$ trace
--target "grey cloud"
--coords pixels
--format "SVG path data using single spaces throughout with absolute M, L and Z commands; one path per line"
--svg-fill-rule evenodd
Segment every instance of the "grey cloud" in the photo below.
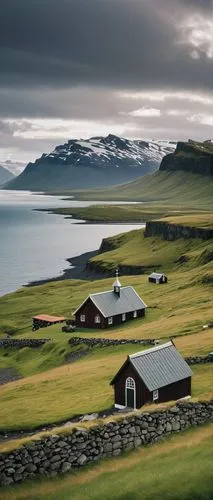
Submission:
M 113 126 L 123 125 L 123 136 L 146 138 L 154 136 L 162 138 L 180 139 L 185 137 L 204 138 L 209 135 L 209 127 L 187 122 L 186 116 L 168 116 L 167 111 L 177 107 L 175 98 L 168 98 L 162 103 L 151 103 L 141 98 L 137 102 L 119 97 L 118 91 L 164 90 L 213 91 L 213 75 L 212 60 L 201 55 L 199 59 L 190 58 L 191 48 L 186 40 L 180 44 L 182 33 L 180 27 L 183 19 L 197 11 L 207 18 L 213 17 L 211 0 L 14 0 L 8 0 L 1 5 L 0 29 L 0 120 L 0 148 L 13 148 L 37 156 L 67 139 L 65 132 L 66 124 L 57 139 L 42 139 L 17 137 L 16 132 L 33 129 L 30 120 L 37 118 L 59 118 L 87 122 L 85 135 L 90 136 L 89 121 L 97 127 L 102 124 L 113 131 Z M 133 117 L 126 115 L 144 106 L 161 109 L 161 116 L 157 118 Z M 178 101 L 179 110 L 188 108 L 191 114 L 203 113 L 202 103 L 190 103 Z M 11 117 L 17 122 L 10 123 L 3 121 Z
M 41 84 L 51 86 L 101 85 L 126 88 L 170 86 L 182 87 L 201 87 L 212 88 L 212 68 L 211 61 L 201 60 L 197 61 L 189 57 L 186 47 L 176 43 L 178 29 L 175 18 L 171 23 L 171 17 L 167 15 L 168 0 L 151 0 L 21 0 L 8 0 L 3 7 L 0 23 L 1 53 L 1 83 L 7 85 L 26 86 L 30 85 L 36 87 Z

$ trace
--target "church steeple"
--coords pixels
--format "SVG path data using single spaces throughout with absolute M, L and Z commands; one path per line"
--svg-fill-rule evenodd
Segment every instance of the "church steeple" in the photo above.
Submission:
M 118 269 L 116 269 L 116 279 L 113 284 L 113 289 L 115 294 L 119 297 L 120 295 L 121 284 L 118 278 Z

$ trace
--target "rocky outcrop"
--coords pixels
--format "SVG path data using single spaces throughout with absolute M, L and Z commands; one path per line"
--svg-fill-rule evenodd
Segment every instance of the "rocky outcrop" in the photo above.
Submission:
M 114 276 L 117 265 L 113 263 L 111 266 L 110 262 L 108 266 L 107 266 L 105 261 L 97 261 L 89 260 L 86 265 L 86 266 L 85 270 L 91 273 L 103 274 L 107 276 Z M 143 274 L 152 270 L 153 270 L 153 266 L 147 266 L 147 267 L 136 265 L 126 265 L 120 264 L 119 267 L 119 273 L 122 275 L 138 275 Z M 157 271 L 161 266 L 156 265 L 155 268 Z
M 25 347 L 35 348 L 40 347 L 50 341 L 50 339 L 46 338 L 26 339 L 28 338 L 22 339 L 18 339 L 6 338 L 2 338 L 4 339 L 0 339 L 0 347 L 6 348 L 11 347 L 17 348 L 19 349 Z
M 177 171 L 181 170 L 186 172 L 190 172 L 203 175 L 209 176 L 213 176 L 213 144 L 209 141 L 202 143 L 191 141 L 187 142 L 178 142 L 176 148 L 175 152 L 167 155 L 163 157 L 160 167 L 160 171 Z
M 59 474 L 75 471 L 90 463 L 96 462 L 102 458 L 117 456 L 127 450 L 154 443 L 173 433 L 182 431 L 194 425 L 201 425 L 213 419 L 213 402 L 202 402 L 196 403 L 182 402 L 169 409 L 152 412 L 136 413 L 132 416 L 126 416 L 118 421 L 112 421 L 104 425 L 97 425 L 88 429 L 84 428 L 76 428 L 71 434 L 52 435 L 25 445 L 11 452 L 0 454 L 0 485 L 8 485 L 37 477 L 46 476 L 54 477 Z
M 174 224 L 164 221 L 148 221 L 144 233 L 144 237 L 159 236 L 165 240 L 171 241 L 179 239 L 179 238 L 190 239 L 190 238 L 194 239 L 196 238 L 204 240 L 213 239 L 213 229 L 187 226 L 180 225 Z

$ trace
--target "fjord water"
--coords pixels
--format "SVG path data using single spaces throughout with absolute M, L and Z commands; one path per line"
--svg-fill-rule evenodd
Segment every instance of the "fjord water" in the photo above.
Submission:
M 51 278 L 62 275 L 64 269 L 68 267 L 66 259 L 98 248 L 103 238 L 133 229 L 136 226 L 130 225 L 102 224 L 98 225 L 81 223 L 76 224 L 77 220 L 66 219 L 62 216 L 34 210 L 69 206 L 85 206 L 97 203 L 72 200 L 63 200 L 58 197 L 21 191 L 8 191 L 0 190 L 0 295 L 13 291 L 32 281 Z

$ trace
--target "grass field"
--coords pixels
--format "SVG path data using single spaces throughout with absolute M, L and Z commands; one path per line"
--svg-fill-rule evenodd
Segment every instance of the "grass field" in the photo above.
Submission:
M 213 425 L 209 424 L 200 428 L 192 429 L 179 435 L 175 435 L 164 441 L 155 445 L 130 452 L 118 458 L 102 461 L 98 464 L 87 468 L 76 474 L 58 478 L 32 482 L 1 490 L 0 500 L 59 500 L 86 500 L 196 500 L 212 500 L 213 490 L 212 462 L 213 444 Z
M 119 346 L 95 350 L 85 358 L 73 364 L 64 365 L 11 383 L 0 387 L 0 429 L 10 429 L 33 428 L 48 423 L 59 422 L 80 414 L 100 411 L 113 406 L 113 389 L 109 384 L 119 366 L 123 364 L 127 355 L 141 349 L 141 346 Z M 206 398 L 210 399 L 213 393 L 212 389 L 213 381 L 213 371 L 211 365 L 201 365 L 192 368 L 194 373 L 192 391 L 192 396 L 196 398 Z
M 213 184 L 213 178 L 211 177 L 181 171 L 175 172 L 157 171 L 157 172 L 138 179 L 132 182 L 118 186 L 102 189 L 75 191 L 64 191 L 56 194 L 71 195 L 78 199 L 104 201 L 110 200 L 120 201 L 139 201 L 156 203 L 162 206 L 167 207 L 172 205 L 181 208 L 189 209 L 191 208 L 212 210 Z
M 72 350 L 68 344 L 69 334 L 62 333 L 60 324 L 35 332 L 31 332 L 31 316 L 40 313 L 58 314 L 71 317 L 72 312 L 90 293 L 111 289 L 112 277 L 104 280 L 92 281 L 71 280 L 49 283 L 41 286 L 22 289 L 17 292 L 0 298 L 1 335 L 10 333 L 17 337 L 48 337 L 52 340 L 40 349 L 25 348 L 20 350 L 8 349 L 0 351 L 0 367 L 14 367 L 24 378 L 0 387 L 0 428 L 14 429 L 33 428 L 41 425 L 67 420 L 75 415 L 103 410 L 113 405 L 113 391 L 109 383 L 111 379 L 128 354 L 141 350 L 141 346 L 121 346 L 94 350 L 87 356 L 72 364 L 63 364 L 65 357 Z M 121 277 L 122 285 L 132 285 L 148 305 L 146 317 L 106 331 L 76 330 L 76 336 L 94 336 L 110 338 L 156 338 L 167 339 L 175 336 L 176 345 L 184 356 L 207 353 L 213 350 L 213 329 L 203 330 L 202 325 L 213 321 L 212 282 L 205 279 L 213 273 L 213 264 L 211 260 L 204 265 L 201 257 L 212 250 L 212 241 L 190 240 L 181 240 L 169 242 L 156 238 L 144 238 L 141 229 L 125 235 L 121 235 L 109 240 L 114 249 L 99 256 L 107 262 L 112 262 L 113 266 L 118 262 L 140 263 L 147 267 L 161 266 L 169 274 L 169 283 L 164 286 L 158 286 L 148 283 L 147 275 L 129 276 Z M 193 388 L 193 398 L 212 399 L 213 371 L 211 365 L 194 367 Z M 181 255 L 187 255 L 189 260 L 183 266 L 176 262 Z
M 203 253 L 207 251 L 211 256 L 212 248 L 212 240 L 204 241 L 196 239 L 180 239 L 168 242 L 157 236 L 146 238 L 143 237 L 143 231 L 137 229 L 127 233 L 106 239 L 111 250 L 108 250 L 88 260 L 102 271 L 109 271 L 113 272 L 115 268 L 123 265 L 132 267 L 134 272 L 134 266 L 139 266 L 143 269 L 148 271 L 151 269 L 162 269 L 165 271 L 180 269 L 179 258 L 184 255 L 188 261 L 181 269 L 186 270 L 196 266 Z
M 196 209 L 196 215 L 193 210 L 181 208 L 181 211 L 179 205 L 173 205 L 165 207 L 162 205 L 158 205 L 151 203 L 136 203 L 138 204 L 104 205 L 99 204 L 86 207 L 73 207 L 59 208 L 48 210 L 54 213 L 63 215 L 66 217 L 72 217 L 76 219 L 85 220 L 89 222 L 133 222 L 142 223 L 147 221 L 164 217 L 169 217 L 168 222 L 180 223 L 184 225 L 192 225 L 198 227 L 213 227 L 213 213 L 203 210 L 199 214 Z M 174 215 L 178 212 L 177 216 Z

